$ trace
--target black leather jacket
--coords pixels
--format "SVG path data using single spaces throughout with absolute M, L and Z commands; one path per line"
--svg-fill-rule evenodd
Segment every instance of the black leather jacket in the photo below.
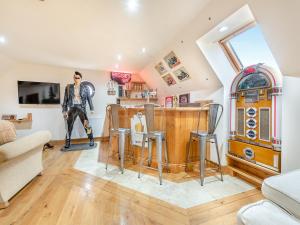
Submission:
M 74 92 L 74 84 L 70 84 L 66 86 L 65 91 L 63 104 L 62 106 L 63 110 L 61 111 L 66 112 L 67 112 L 69 108 L 73 106 L 73 99 L 75 95 Z M 88 102 L 89 106 L 91 111 L 94 111 L 94 107 L 92 101 L 92 100 L 89 94 L 89 91 L 85 85 L 81 84 L 80 83 L 80 88 L 81 104 L 83 109 L 85 110 L 86 108 L 86 102 Z

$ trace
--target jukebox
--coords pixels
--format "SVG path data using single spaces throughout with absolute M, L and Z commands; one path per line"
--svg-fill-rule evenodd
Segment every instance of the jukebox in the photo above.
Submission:
M 231 87 L 230 106 L 230 132 L 229 147 L 228 151 L 229 155 L 233 156 L 274 171 L 280 172 L 281 168 L 281 129 L 280 125 L 281 117 L 281 78 L 280 74 L 274 72 L 268 67 L 263 64 L 256 64 L 248 67 L 238 74 L 234 80 Z

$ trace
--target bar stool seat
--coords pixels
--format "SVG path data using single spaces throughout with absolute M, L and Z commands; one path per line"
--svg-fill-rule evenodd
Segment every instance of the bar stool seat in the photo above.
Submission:
M 118 133 L 122 132 L 129 133 L 131 132 L 131 129 L 127 128 L 118 128 L 116 129 L 112 128 L 111 131 L 111 133 Z
M 207 136 L 207 137 L 212 135 L 210 134 L 206 131 L 192 131 L 191 133 L 196 136 Z

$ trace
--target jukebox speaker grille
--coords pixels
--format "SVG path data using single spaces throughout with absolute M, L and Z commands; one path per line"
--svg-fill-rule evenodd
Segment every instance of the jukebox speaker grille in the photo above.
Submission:
M 237 111 L 237 135 L 244 136 L 245 134 L 245 109 L 243 108 L 238 108 Z
M 259 125 L 259 137 L 261 140 L 270 141 L 270 108 L 260 108 L 259 117 L 260 118 Z

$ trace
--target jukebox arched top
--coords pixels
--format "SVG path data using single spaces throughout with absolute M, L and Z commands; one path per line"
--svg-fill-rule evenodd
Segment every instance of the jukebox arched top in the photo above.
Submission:
M 271 88 L 280 88 L 281 86 L 281 75 L 269 67 L 261 63 L 259 64 L 253 65 L 246 68 L 236 76 L 232 84 L 231 89 L 231 94 L 238 92 L 256 89 Z

